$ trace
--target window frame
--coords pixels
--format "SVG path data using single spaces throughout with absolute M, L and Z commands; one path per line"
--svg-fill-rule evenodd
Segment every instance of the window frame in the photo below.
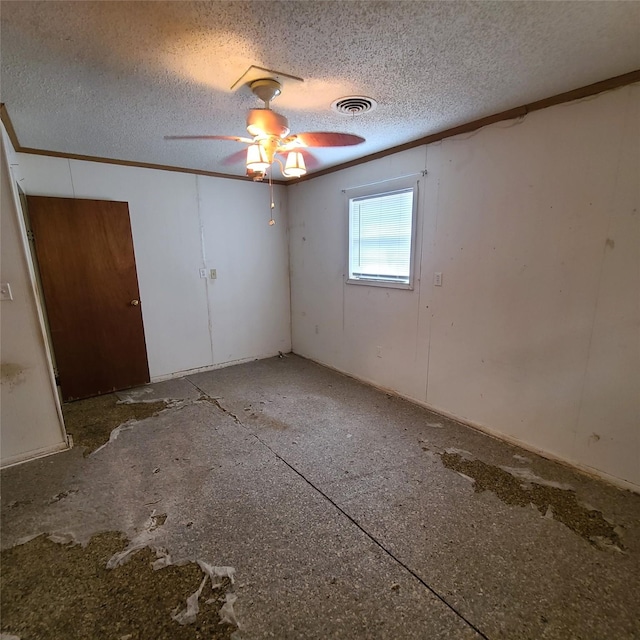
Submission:
M 383 181 L 372 184 L 344 190 L 345 198 L 346 222 L 347 231 L 346 236 L 347 240 L 346 255 L 346 271 L 345 280 L 346 284 L 370 286 L 406 290 L 413 290 L 416 270 L 417 218 L 419 195 L 419 187 L 420 183 L 419 176 L 413 175 Z M 411 189 L 413 194 L 411 221 L 411 234 L 408 282 L 402 282 L 362 277 L 356 278 L 351 277 L 351 226 L 352 222 L 351 209 L 351 201 L 355 199 L 387 195 L 394 192 L 405 191 Z

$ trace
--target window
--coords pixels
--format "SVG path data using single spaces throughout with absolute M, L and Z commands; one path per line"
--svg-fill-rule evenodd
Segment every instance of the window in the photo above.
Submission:
M 348 197 L 349 217 L 349 263 L 348 282 L 352 283 L 404 288 L 412 288 L 414 230 L 417 193 L 417 180 L 393 181 L 393 186 L 376 185 L 376 191 L 359 189 L 352 192 Z

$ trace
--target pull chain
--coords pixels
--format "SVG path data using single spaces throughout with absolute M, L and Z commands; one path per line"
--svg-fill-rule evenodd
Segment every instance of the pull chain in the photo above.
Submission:
M 273 217 L 273 213 L 275 206 L 274 200 L 273 189 L 272 176 L 270 171 L 269 174 L 269 178 L 270 200 L 270 216 L 269 225 L 271 226 L 275 225 L 276 221 Z

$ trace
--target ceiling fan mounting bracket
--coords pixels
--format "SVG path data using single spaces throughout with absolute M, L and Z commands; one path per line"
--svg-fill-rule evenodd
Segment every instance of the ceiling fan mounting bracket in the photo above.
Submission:
M 269 103 L 281 93 L 281 83 L 273 78 L 263 78 L 252 81 L 249 86 L 250 90 L 261 100 L 265 103 L 266 108 L 269 108 Z
M 249 88 L 252 83 L 257 80 L 267 78 L 272 78 L 285 87 L 292 83 L 299 83 L 304 82 L 304 79 L 284 72 L 254 65 L 251 65 L 233 84 L 230 89 L 233 91 Z

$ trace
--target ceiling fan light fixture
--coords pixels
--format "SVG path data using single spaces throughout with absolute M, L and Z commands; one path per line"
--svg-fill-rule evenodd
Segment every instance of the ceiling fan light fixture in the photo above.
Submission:
M 247 159 L 246 166 L 247 170 L 253 173 L 263 173 L 267 170 L 271 163 L 269 161 L 265 149 L 259 144 L 251 144 L 247 150 Z
M 287 156 L 285 167 L 283 173 L 287 177 L 300 177 L 306 174 L 307 172 L 303 154 L 298 151 L 290 151 Z
M 283 138 L 289 135 L 290 131 L 288 126 L 288 122 L 286 117 L 269 109 L 260 108 L 262 109 L 251 109 L 248 114 L 247 121 L 247 130 L 251 136 L 263 138 L 273 136 Z

